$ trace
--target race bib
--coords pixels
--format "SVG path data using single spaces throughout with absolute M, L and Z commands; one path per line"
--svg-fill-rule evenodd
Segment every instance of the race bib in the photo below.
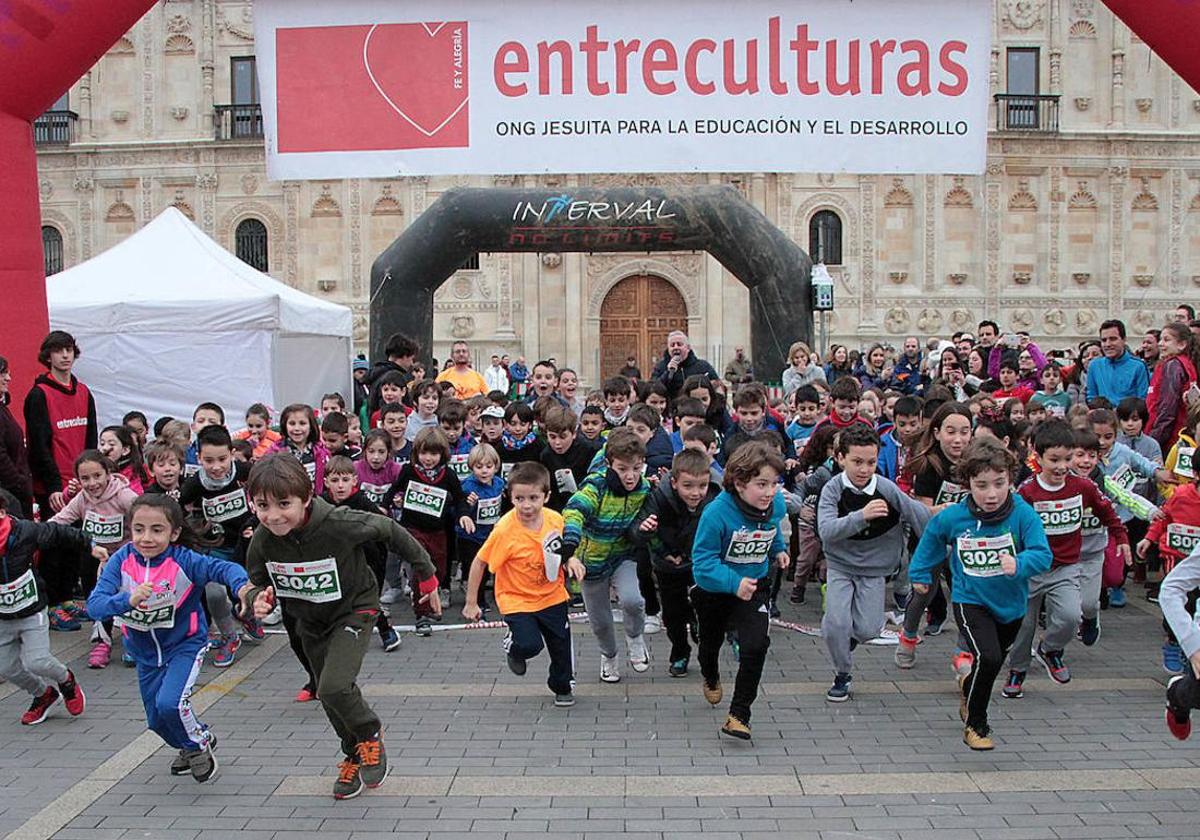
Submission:
M 1132 490 L 1139 478 L 1127 464 L 1122 464 L 1110 477 L 1120 486 L 1126 490 Z
M 562 534 L 558 531 L 552 531 L 543 538 L 542 546 L 545 576 L 548 582 L 556 581 L 559 577 L 562 561 Z
M 0 584 L 0 614 L 10 615 L 15 614 L 36 604 L 38 600 L 38 593 L 36 581 L 33 570 L 29 569 L 12 582 Z
M 468 464 L 469 455 L 465 454 L 460 454 L 456 455 L 452 455 L 449 460 L 449 465 L 452 471 L 461 479 L 465 479 L 471 472 L 470 468 Z
M 1051 418 L 1061 419 L 1065 419 L 1066 413 L 1066 408 L 1062 405 L 1056 402 L 1051 402 L 1049 403 L 1044 403 L 1047 412 L 1047 416 Z
M 1041 519 L 1047 536 L 1070 534 L 1081 529 L 1083 514 L 1083 504 L 1081 496 L 1077 495 L 1063 500 L 1036 501 L 1033 506 Z
M 740 529 L 733 533 L 725 557 L 725 561 L 732 564 L 758 564 L 766 561 L 771 545 L 776 535 L 776 529 L 772 528 L 756 530 Z
M 1097 534 L 1104 530 L 1102 523 L 1091 508 L 1085 508 L 1082 515 L 1081 527 L 1083 535 L 1092 535 Z
M 555 471 L 554 476 L 558 492 L 562 494 L 574 494 L 578 489 L 572 470 L 563 468 Z
M 187 478 L 194 475 L 200 471 L 200 465 L 188 463 L 184 465 L 184 477 Z
M 498 496 L 490 498 L 479 498 L 477 505 L 476 523 L 481 526 L 490 525 L 494 525 L 499 521 L 502 501 L 502 496 Z
M 410 482 L 406 489 L 403 501 L 403 509 L 437 518 L 441 517 L 447 501 L 448 493 L 445 489 L 417 482 Z
M 245 491 L 242 487 L 215 497 L 201 499 L 201 507 L 205 520 L 211 523 L 220 523 L 241 517 L 249 512 Z
M 969 491 L 961 486 L 955 483 L 947 481 L 943 481 L 934 502 L 935 507 L 944 504 L 955 504 L 965 499 Z
M 311 481 L 315 482 L 317 467 L 315 460 L 307 460 L 303 465 L 307 473 L 310 480 Z
M 120 514 L 100 514 L 90 510 L 83 516 L 82 531 L 95 543 L 102 544 L 109 544 L 120 542 L 124 536 L 124 516 Z
M 957 538 L 957 551 L 965 574 L 975 577 L 991 577 L 1003 575 L 1000 558 L 1003 553 L 1015 557 L 1015 546 L 1011 533 L 986 537 L 972 537 L 963 535 Z
M 389 485 L 382 485 L 361 483 L 360 488 L 368 500 L 373 504 L 378 505 L 382 505 L 384 497 L 389 489 Z
M 500 471 L 501 477 L 507 480 L 512 471 L 512 470 L 515 465 L 513 462 L 506 462 L 501 464 L 501 468 Z
M 277 595 L 283 598 L 290 598 L 311 603 L 326 603 L 339 600 L 341 596 L 340 582 L 335 558 L 327 558 L 322 560 L 306 563 L 293 563 L 267 562 L 267 568 Z
M 165 591 L 153 593 L 139 608 L 133 608 L 115 619 L 118 623 L 135 630 L 146 631 L 158 629 L 170 629 L 174 627 L 176 612 L 176 592 L 168 587 Z
M 1174 471 L 1177 475 L 1187 478 L 1194 478 L 1195 476 L 1193 465 L 1193 461 L 1195 453 L 1195 448 L 1182 446 L 1177 449 L 1177 458 Z
M 1172 523 L 1167 526 L 1168 548 L 1185 556 L 1190 554 L 1200 542 L 1200 527 Z

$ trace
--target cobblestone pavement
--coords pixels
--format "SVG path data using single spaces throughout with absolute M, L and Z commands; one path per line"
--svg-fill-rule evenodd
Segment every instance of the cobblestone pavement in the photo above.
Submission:
M 574 625 L 579 685 L 577 706 L 558 710 L 544 684 L 546 659 L 533 660 L 524 679 L 509 674 L 500 649 L 501 630 L 449 630 L 424 639 L 406 633 L 402 648 L 388 655 L 373 644 L 360 681 L 383 720 L 393 776 L 379 789 L 342 803 L 329 796 L 339 748 L 319 706 L 292 702 L 302 673 L 280 635 L 244 652 L 230 670 L 204 669 L 195 702 L 203 720 L 220 735 L 220 775 L 208 785 L 166 773 L 173 752 L 145 729 L 133 671 L 116 662 L 105 671 L 87 671 L 85 633 L 53 634 L 89 694 L 87 713 L 72 721 L 60 709 L 40 727 L 20 727 L 18 719 L 29 700 L 0 685 L 0 833 L 16 838 L 279 838 L 447 840 L 469 836 L 474 840 L 616 840 L 796 838 L 907 839 L 1193 837 L 1200 800 L 1200 742 L 1176 743 L 1164 726 L 1157 611 L 1132 587 L 1130 609 L 1102 613 L 1103 637 L 1094 649 L 1073 644 L 1067 655 L 1075 680 L 1063 688 L 1032 671 L 1022 700 L 993 699 L 994 753 L 972 753 L 963 745 L 949 661 L 953 631 L 922 644 L 917 669 L 902 673 L 892 664 L 892 648 L 866 646 L 856 653 L 855 698 L 831 705 L 822 697 L 832 675 L 820 639 L 774 627 L 762 694 L 755 706 L 751 744 L 722 739 L 716 734 L 725 712 L 704 702 L 696 669 L 685 680 L 667 677 L 665 633 L 650 637 L 654 668 L 610 686 L 598 682 L 599 653 L 585 624 Z M 784 606 L 784 619 L 815 625 L 820 605 Z M 726 650 L 722 666 L 731 685 L 733 663 Z

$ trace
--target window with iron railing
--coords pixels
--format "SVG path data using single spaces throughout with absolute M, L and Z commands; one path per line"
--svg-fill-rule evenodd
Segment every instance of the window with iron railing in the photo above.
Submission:
M 62 234 L 57 228 L 51 225 L 43 225 L 42 232 L 44 263 L 44 270 L 47 277 L 62 271 L 64 267 L 64 246 Z
M 1040 49 L 1033 47 L 1014 47 L 1008 49 L 1006 55 L 1006 93 L 996 94 L 997 131 L 1056 132 L 1059 127 L 1059 96 L 1040 93 Z
M 823 210 L 815 213 L 810 222 L 809 231 L 809 255 L 814 263 L 823 263 L 827 265 L 842 265 L 842 222 L 837 213 L 831 210 Z
M 235 231 L 235 253 L 237 257 L 258 271 L 267 272 L 269 263 L 268 238 L 268 232 L 264 223 L 255 218 L 246 218 L 238 225 Z

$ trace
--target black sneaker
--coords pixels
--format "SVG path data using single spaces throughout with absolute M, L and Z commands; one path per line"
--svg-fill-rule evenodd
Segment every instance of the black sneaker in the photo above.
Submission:
M 826 694 L 827 701 L 834 702 L 844 702 L 850 699 L 850 685 L 852 681 L 852 676 L 850 673 L 840 672 L 835 675 L 835 681 Z
M 172 762 L 170 769 L 171 775 L 176 776 L 185 775 L 191 772 L 191 765 L 188 757 L 190 753 L 186 750 L 180 749 L 177 756 Z M 215 735 L 210 732 L 208 735 L 208 745 L 210 749 L 215 750 L 217 743 L 217 739 Z
M 204 783 L 210 781 L 218 772 L 218 763 L 210 741 L 201 750 L 187 751 L 186 756 L 191 774 L 197 783 Z
M 793 589 L 793 590 L 789 597 L 789 602 L 797 605 L 805 603 L 806 595 L 805 587 L 799 587 Z
M 1005 698 L 1012 699 L 1018 699 L 1023 697 L 1023 683 L 1026 677 L 1026 672 L 1022 671 L 1010 670 L 1008 678 L 1002 690 L 1002 694 Z
M 1084 618 L 1081 623 L 1080 628 L 1079 637 L 1082 643 L 1086 646 L 1093 646 L 1100 639 L 1101 631 L 1098 616 L 1091 618 Z
M 685 677 L 688 672 L 688 659 L 682 658 L 671 662 L 668 669 L 669 676 L 674 677 Z
M 581 593 L 572 593 L 570 599 L 568 606 L 571 608 L 576 609 L 584 607 L 584 601 Z
M 554 705 L 561 708 L 571 707 L 575 705 L 575 698 L 572 692 L 561 694 L 556 692 L 555 696 Z
M 387 777 L 389 769 L 385 750 L 379 732 L 372 737 L 359 742 L 356 747 L 360 775 L 364 784 L 369 788 L 373 789 L 379 787 Z
M 430 637 L 432 634 L 432 628 L 430 620 L 424 617 L 416 619 L 415 626 L 415 630 L 417 634 L 423 637 Z
M 775 599 L 771 599 L 769 603 L 769 617 L 773 619 L 781 618 L 781 612 Z
M 517 676 L 524 676 L 527 671 L 527 664 L 525 660 L 521 659 L 509 651 L 506 655 L 507 664 L 510 671 Z

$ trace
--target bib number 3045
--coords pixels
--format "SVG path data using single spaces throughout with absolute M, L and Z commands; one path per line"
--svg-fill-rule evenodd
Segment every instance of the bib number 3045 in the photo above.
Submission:
M 291 563 L 269 562 L 266 565 L 277 595 L 282 598 L 290 598 L 311 603 L 325 603 L 340 600 L 341 596 L 340 582 L 335 558 L 329 558 L 307 563 Z

